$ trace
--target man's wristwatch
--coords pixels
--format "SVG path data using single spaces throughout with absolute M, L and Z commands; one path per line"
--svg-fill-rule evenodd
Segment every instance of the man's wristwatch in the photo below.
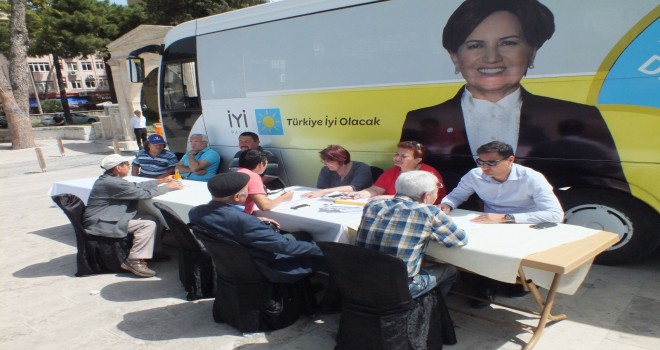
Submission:
M 505 223 L 515 223 L 515 217 L 511 214 L 506 214 L 505 213 L 504 218 Z

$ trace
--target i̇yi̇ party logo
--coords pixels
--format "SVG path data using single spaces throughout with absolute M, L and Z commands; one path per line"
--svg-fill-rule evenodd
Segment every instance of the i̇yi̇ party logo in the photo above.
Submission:
M 273 108 L 269 109 L 255 109 L 256 121 L 257 121 L 258 131 L 260 135 L 283 135 L 283 128 L 280 111 L 278 108 Z

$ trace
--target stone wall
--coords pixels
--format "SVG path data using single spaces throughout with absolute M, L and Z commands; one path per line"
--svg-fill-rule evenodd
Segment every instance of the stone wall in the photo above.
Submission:
M 34 140 L 52 139 L 56 139 L 60 138 L 68 140 L 94 140 L 103 138 L 103 129 L 100 121 L 92 125 L 68 126 L 59 126 L 37 127 L 32 128 Z M 0 129 L 0 142 L 11 142 L 8 129 Z

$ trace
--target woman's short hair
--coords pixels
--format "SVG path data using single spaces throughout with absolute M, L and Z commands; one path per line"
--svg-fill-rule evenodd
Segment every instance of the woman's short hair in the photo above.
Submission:
M 499 11 L 506 11 L 516 16 L 519 20 L 526 40 L 529 45 L 538 49 L 553 35 L 555 28 L 553 14 L 547 7 L 536 0 L 465 0 L 453 13 L 448 20 L 443 31 L 443 47 L 450 52 L 455 53 L 467 38 L 482 21 L 492 14 Z
M 351 161 L 350 157 L 350 153 L 346 149 L 341 146 L 337 145 L 330 145 L 319 152 L 321 160 L 326 161 L 335 161 L 342 165 L 347 164 Z
M 435 190 L 440 182 L 435 175 L 426 171 L 416 170 L 412 171 L 404 172 L 400 174 L 395 183 L 396 193 L 410 197 L 414 200 L 418 200 L 425 194 Z
M 416 141 L 401 141 L 401 142 L 397 144 L 397 148 L 399 148 L 408 149 L 413 151 L 413 157 L 416 159 L 421 158 L 423 159 L 425 155 L 425 147 L 420 143 Z

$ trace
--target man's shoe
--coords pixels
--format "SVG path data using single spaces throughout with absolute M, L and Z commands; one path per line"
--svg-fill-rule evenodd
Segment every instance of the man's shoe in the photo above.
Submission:
M 156 275 L 156 272 L 152 270 L 147 267 L 147 263 L 142 260 L 138 259 L 127 259 L 124 263 L 120 264 L 122 269 L 129 271 L 138 276 L 143 277 L 152 277 Z
M 491 288 L 487 288 L 477 293 L 477 297 L 478 297 L 484 300 L 471 299 L 470 303 L 470 307 L 473 308 L 483 308 L 489 306 L 495 299 L 495 293 Z

